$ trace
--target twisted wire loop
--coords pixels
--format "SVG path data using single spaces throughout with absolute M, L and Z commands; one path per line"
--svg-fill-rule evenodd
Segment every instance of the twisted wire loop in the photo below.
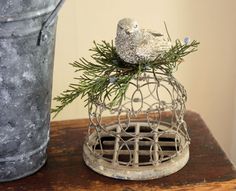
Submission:
M 130 81 L 129 87 L 124 100 L 117 108 L 109 108 L 107 103 L 89 104 L 89 116 L 90 122 L 88 130 L 88 136 L 85 142 L 86 148 L 90 151 L 88 155 L 93 155 L 95 159 L 105 161 L 115 168 L 122 166 L 122 168 L 133 168 L 140 169 L 148 167 L 158 166 L 167 162 L 181 154 L 184 149 L 189 146 L 190 140 L 186 124 L 184 120 L 185 104 L 187 97 L 185 89 L 172 75 L 157 74 L 150 72 L 146 72 Z M 108 115 L 112 116 L 112 122 L 106 119 Z

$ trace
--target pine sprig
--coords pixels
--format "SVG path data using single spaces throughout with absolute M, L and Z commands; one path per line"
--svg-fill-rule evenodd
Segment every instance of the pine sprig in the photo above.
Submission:
M 94 47 L 90 50 L 92 53 L 91 57 L 94 61 L 90 61 L 84 58 L 80 58 L 79 61 L 70 64 L 75 68 L 75 72 L 82 72 L 81 76 L 75 79 L 78 83 L 71 83 L 68 90 L 63 91 L 60 95 L 54 98 L 54 100 L 60 103 L 56 108 L 52 109 L 52 113 L 55 113 L 54 117 L 68 105 L 78 97 L 85 98 L 86 107 L 90 103 L 94 104 L 105 103 L 112 108 L 113 107 L 119 105 L 125 97 L 125 94 L 128 88 L 130 80 L 132 80 L 135 76 L 138 77 L 142 72 L 149 71 L 154 71 L 157 73 L 168 74 L 172 74 L 173 71 L 177 70 L 178 64 L 182 62 L 184 57 L 189 54 L 196 51 L 199 44 L 196 40 L 188 44 L 183 43 L 176 39 L 175 45 L 170 48 L 170 50 L 159 56 L 153 61 L 144 60 L 137 64 L 131 64 L 124 61 L 119 57 L 113 44 L 113 42 L 109 43 L 102 41 L 102 43 L 98 43 L 94 42 Z

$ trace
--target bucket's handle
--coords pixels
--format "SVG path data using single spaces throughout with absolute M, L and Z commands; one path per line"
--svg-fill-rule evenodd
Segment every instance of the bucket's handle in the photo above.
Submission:
M 47 40 L 48 36 L 47 37 L 47 32 L 48 28 L 53 20 L 54 20 L 58 13 L 58 12 L 62 6 L 65 1 L 66 0 L 60 0 L 60 1 L 57 5 L 55 9 L 53 10 L 51 14 L 43 24 L 39 34 L 38 41 L 37 45 L 40 46 L 42 42 Z

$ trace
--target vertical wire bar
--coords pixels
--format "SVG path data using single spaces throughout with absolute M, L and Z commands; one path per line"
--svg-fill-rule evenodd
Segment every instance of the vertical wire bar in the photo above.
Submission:
M 135 135 L 134 150 L 134 154 L 133 152 L 134 156 L 133 156 L 134 158 L 134 166 L 137 167 L 139 166 L 139 139 L 140 129 L 140 125 L 138 122 L 135 127 Z
M 158 162 L 159 157 L 158 150 L 158 145 L 157 147 L 158 141 L 158 125 L 157 125 L 154 132 L 154 151 L 153 155 L 154 161 L 154 165 L 160 164 Z
M 117 125 L 116 128 L 116 135 L 114 147 L 114 151 L 112 163 L 113 165 L 117 164 L 118 160 L 119 145 L 120 137 L 121 129 L 120 125 Z

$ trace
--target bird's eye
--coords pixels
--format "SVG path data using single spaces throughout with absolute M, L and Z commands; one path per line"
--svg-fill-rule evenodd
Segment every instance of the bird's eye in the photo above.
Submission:
M 135 28 L 137 28 L 138 27 L 137 23 L 134 27 Z
M 119 25 L 119 27 L 122 31 L 124 28 L 123 27 Z

